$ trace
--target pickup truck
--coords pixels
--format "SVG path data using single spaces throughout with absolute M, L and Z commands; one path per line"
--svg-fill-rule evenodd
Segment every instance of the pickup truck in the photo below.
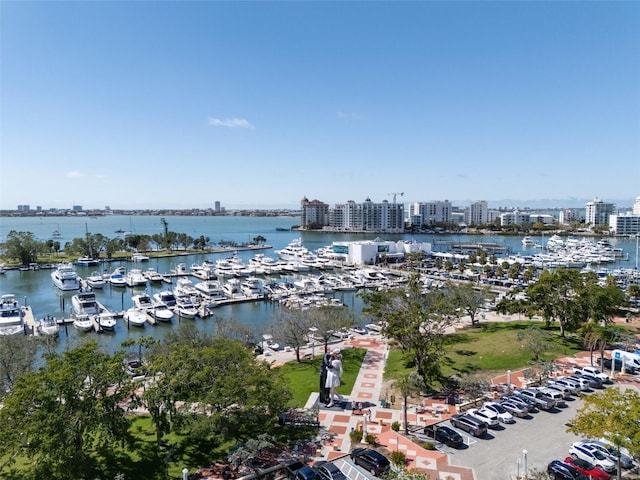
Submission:
M 600 379 L 602 383 L 609 383 L 610 379 L 608 375 L 599 370 L 598 368 L 590 366 L 586 366 L 584 367 L 574 367 L 573 369 L 574 373 L 579 374 L 577 375 L 588 374 L 594 376 L 599 379 Z
M 518 391 L 519 394 L 534 401 L 536 406 L 542 410 L 552 410 L 555 406 L 555 401 L 546 395 L 542 392 L 536 389 L 532 388 L 525 389 L 519 390 Z

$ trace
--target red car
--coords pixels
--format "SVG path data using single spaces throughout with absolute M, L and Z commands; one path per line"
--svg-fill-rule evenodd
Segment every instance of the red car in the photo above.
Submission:
M 595 466 L 589 462 L 585 460 L 578 458 L 574 458 L 569 456 L 565 458 L 565 463 L 571 465 L 586 476 L 595 480 L 610 480 L 610 475 L 603 470 Z

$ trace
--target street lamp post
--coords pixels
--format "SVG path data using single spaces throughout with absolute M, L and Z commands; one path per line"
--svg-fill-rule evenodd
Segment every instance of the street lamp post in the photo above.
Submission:
M 524 449 L 522 453 L 523 455 L 523 480 L 526 480 L 527 478 L 527 457 L 528 453 L 526 449 Z
M 184 480 L 188 480 L 188 476 L 189 470 L 187 468 L 183 468 L 182 473 L 182 479 Z
M 511 395 L 511 370 L 507 370 L 507 394 Z
M 361 442 L 364 444 L 366 444 L 367 426 L 367 416 L 365 415 L 363 415 L 363 432 Z

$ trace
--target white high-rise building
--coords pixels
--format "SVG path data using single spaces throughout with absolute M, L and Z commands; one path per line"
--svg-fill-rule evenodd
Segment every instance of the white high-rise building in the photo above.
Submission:
M 602 200 L 596 197 L 594 201 L 586 203 L 586 211 L 585 218 L 586 224 L 591 226 L 604 225 L 609 225 L 609 216 L 614 213 L 614 204 L 610 203 L 606 203 Z
M 336 204 L 334 208 L 329 211 L 329 226 L 337 230 L 365 232 L 367 231 L 376 232 L 401 233 L 404 231 L 404 204 L 390 203 L 386 200 L 379 203 L 374 203 L 368 198 L 362 203 L 357 203 L 351 200 L 344 204 Z
M 633 208 L 633 214 L 638 215 L 640 215 L 640 196 L 636 198 Z
M 450 201 L 444 200 L 445 201 L 415 202 L 410 208 L 410 224 L 417 226 L 428 226 L 440 223 L 451 223 L 451 219 L 452 205 Z
M 488 205 L 486 201 L 482 200 L 483 201 L 477 201 L 473 203 L 466 209 L 465 214 L 465 223 L 468 225 L 482 225 L 488 223 Z

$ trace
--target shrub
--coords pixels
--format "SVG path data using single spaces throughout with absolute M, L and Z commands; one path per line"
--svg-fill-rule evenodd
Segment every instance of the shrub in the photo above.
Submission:
M 376 436 L 371 434 L 367 434 L 366 437 L 366 443 L 374 446 L 377 445 L 377 438 Z
M 394 421 L 391 425 L 391 429 L 394 431 L 398 432 L 400 429 L 400 423 L 398 421 Z
M 392 451 L 389 456 L 392 464 L 399 467 L 405 467 L 406 465 L 406 456 L 403 452 L 399 451 Z
M 361 429 L 355 429 L 350 432 L 349 436 L 352 443 L 358 443 L 361 441 L 363 433 Z

